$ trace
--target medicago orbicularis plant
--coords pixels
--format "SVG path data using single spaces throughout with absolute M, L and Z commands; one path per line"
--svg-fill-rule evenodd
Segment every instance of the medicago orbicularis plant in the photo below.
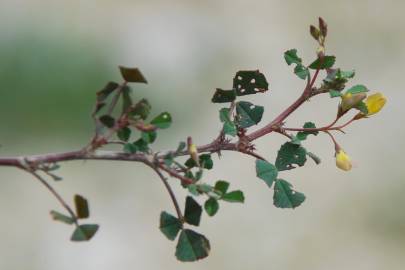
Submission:
M 306 150 L 303 145 L 309 135 L 328 134 L 334 146 L 337 167 L 348 172 L 352 167 L 350 158 L 333 136 L 334 132 L 343 130 L 346 126 L 375 114 L 385 105 L 386 98 L 380 93 L 368 95 L 369 89 L 363 85 L 345 86 L 356 73 L 335 67 L 335 56 L 325 54 L 325 41 L 327 34 L 327 26 L 320 17 L 318 27 L 310 26 L 310 33 L 318 44 L 315 60 L 308 65 L 304 64 L 296 49 L 287 50 L 283 55 L 287 64 L 294 67 L 294 73 L 301 79 L 306 81 L 303 92 L 294 103 L 289 106 L 270 122 L 261 127 L 255 129 L 262 119 L 264 107 L 241 100 L 245 95 L 264 94 L 268 91 L 268 83 L 264 75 L 257 70 L 238 71 L 229 90 L 217 88 L 211 102 L 225 104 L 219 111 L 219 120 L 224 124 L 218 136 L 208 144 L 197 146 L 191 136 L 179 143 L 178 147 L 170 151 L 156 151 L 152 146 L 160 130 L 169 128 L 172 121 L 171 113 L 165 112 L 153 117 L 149 117 L 151 106 L 146 99 L 136 101 L 132 99 L 129 83 L 148 83 L 138 68 L 120 68 L 124 83 L 110 82 L 97 93 L 96 101 L 92 115 L 95 125 L 94 135 L 86 146 L 79 150 L 54 154 L 0 158 L 0 165 L 17 167 L 31 174 L 51 192 L 65 209 L 66 213 L 51 211 L 52 219 L 75 226 L 71 241 L 83 241 L 90 240 L 98 230 L 99 225 L 82 223 L 89 215 L 88 201 L 81 195 L 74 195 L 74 209 L 62 198 L 50 184 L 50 180 L 59 181 L 63 179 L 56 174 L 60 162 L 71 160 L 119 160 L 143 163 L 154 170 L 166 188 L 174 205 L 175 215 L 165 211 L 160 214 L 160 230 L 170 240 L 177 240 L 175 256 L 181 261 L 194 261 L 207 257 L 210 250 L 209 240 L 188 225 L 199 226 L 203 208 L 210 218 L 218 213 L 220 204 L 230 202 L 243 203 L 245 199 L 243 192 L 233 188 L 228 181 L 220 180 L 213 183 L 204 178 L 204 171 L 213 169 L 214 161 L 212 154 L 220 155 L 222 151 L 234 151 L 254 157 L 257 177 L 273 190 L 273 204 L 279 208 L 296 208 L 304 202 L 305 195 L 295 190 L 291 184 L 285 180 L 283 172 L 305 165 L 308 158 L 319 164 L 320 160 L 315 154 Z M 286 126 L 286 120 L 294 111 L 308 100 L 320 94 L 326 94 L 338 101 L 336 118 L 327 126 L 318 127 L 312 122 L 307 122 L 298 128 Z M 253 141 L 272 133 L 278 133 L 284 135 L 287 141 L 280 147 L 275 160 L 268 160 L 258 154 Z M 169 183 L 168 177 L 179 180 L 182 187 L 188 190 L 184 211 L 179 205 L 177 199 Z M 345 115 L 354 112 L 350 121 L 338 125 L 339 120 Z M 112 151 L 101 150 L 108 145 L 116 145 L 120 150 Z M 317 80 L 321 73 L 325 75 L 321 82 Z M 204 205 L 198 202 L 204 200 Z

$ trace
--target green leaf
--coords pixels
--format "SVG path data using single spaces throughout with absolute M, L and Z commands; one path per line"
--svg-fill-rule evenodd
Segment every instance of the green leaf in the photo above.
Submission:
M 117 135 L 120 140 L 124 141 L 128 141 L 130 137 L 131 133 L 131 129 L 127 127 L 125 127 L 121 128 L 121 129 L 117 131 Z
M 188 186 L 187 184 L 187 188 L 190 193 L 195 196 L 199 196 L 200 194 L 199 189 L 198 191 L 198 186 L 195 184 L 189 184 Z
M 345 94 L 351 93 L 349 94 L 355 94 L 359 93 L 368 92 L 369 90 L 363 85 L 356 85 L 352 87 L 347 90 L 346 90 Z
M 311 152 L 307 152 L 307 154 L 318 166 L 321 162 L 321 160 L 318 156 Z
M 268 90 L 268 83 L 264 75 L 258 70 L 250 70 L 248 71 L 238 71 L 235 76 L 233 80 L 233 89 L 236 89 L 236 95 L 239 96 L 254 94 L 261 92 L 264 92 Z
M 193 197 L 187 196 L 186 201 L 184 215 L 185 222 L 186 222 L 191 225 L 199 226 L 202 211 L 202 207 L 192 198 Z
M 234 191 L 224 194 L 221 199 L 228 202 L 238 202 L 243 203 L 245 198 L 243 192 L 239 190 L 235 190 L 237 191 Z
M 154 142 L 156 140 L 157 136 L 157 132 L 155 131 L 150 131 L 146 132 L 144 130 L 141 134 L 141 136 L 142 140 L 148 144 L 150 144 Z
M 124 146 L 123 150 L 125 153 L 132 154 L 137 152 L 138 150 L 138 148 L 132 143 L 126 143 Z
M 224 123 L 223 127 L 223 131 L 225 135 L 236 136 L 237 134 L 237 130 L 236 126 L 230 118 L 229 114 L 230 109 L 228 108 L 222 108 L 220 111 L 220 121 Z
M 100 116 L 99 119 L 103 125 L 109 128 L 112 128 L 115 124 L 115 119 L 109 115 L 102 115 L 104 116 Z
M 134 145 L 137 149 L 137 151 L 146 152 L 150 151 L 149 150 L 148 143 L 141 138 L 139 139 L 133 143 Z
M 313 63 L 312 62 L 309 66 L 310 69 L 325 69 L 330 68 L 334 65 L 335 61 L 335 56 L 324 56 L 322 62 L 320 58 L 316 59 Z
M 152 120 L 151 123 L 152 124 L 158 128 L 163 129 L 165 129 L 171 126 L 172 120 L 171 116 L 168 112 L 164 112 L 159 115 Z
M 348 71 L 343 71 L 339 69 L 338 68 L 338 72 L 337 76 L 338 78 L 349 79 L 354 77 L 355 76 L 355 72 L 354 70 Z
M 130 116 L 135 117 L 135 116 L 139 117 L 144 120 L 148 117 L 149 113 L 150 113 L 151 107 L 150 103 L 145 99 L 143 99 L 138 102 L 138 103 L 131 107 L 131 109 L 129 113 Z
M 292 185 L 286 181 L 281 179 L 277 179 L 275 183 L 273 201 L 275 206 L 279 208 L 293 208 L 297 207 L 303 203 L 305 199 L 305 195 L 303 193 L 297 192 L 292 189 Z
M 249 102 L 243 101 L 241 101 L 236 103 L 236 113 L 237 111 L 236 120 L 237 124 L 242 128 L 247 128 L 249 127 L 257 124 L 261 121 L 264 110 L 265 109 L 261 106 L 257 106 Z
M 194 231 L 188 229 L 184 229 L 181 233 L 176 247 L 176 252 L 175 254 L 177 259 L 181 261 L 186 262 L 196 261 L 204 258 L 208 256 L 210 251 L 210 244 L 208 239 L 204 236 Z
M 215 185 L 214 189 L 221 192 L 222 194 L 226 194 L 226 193 L 228 189 L 230 184 L 228 184 L 230 183 L 222 180 L 218 180 Z
M 50 213 L 51 216 L 54 220 L 62 222 L 70 225 L 74 223 L 74 219 L 73 218 L 60 213 L 56 211 L 52 210 Z
M 364 104 L 366 103 L 362 101 L 358 103 L 355 108 L 357 109 L 365 115 L 369 114 L 368 113 L 368 109 L 366 104 Z
M 125 85 L 122 89 L 122 114 L 125 114 L 129 112 L 133 102 L 132 103 L 132 99 L 130 95 L 131 89 L 129 86 Z
M 225 103 L 234 101 L 236 98 L 236 92 L 234 89 L 230 90 L 225 90 L 218 88 L 217 88 L 215 93 L 211 100 L 214 103 Z
M 341 92 L 336 90 L 329 90 L 329 93 L 331 98 L 338 97 L 342 96 Z
M 296 49 L 292 49 L 287 51 L 284 53 L 284 58 L 287 64 L 290 65 L 293 63 L 298 65 L 302 63 L 302 59 L 297 56 L 297 51 Z
M 96 93 L 98 102 L 102 102 L 106 100 L 111 93 L 119 87 L 119 84 L 115 82 L 108 82 L 105 87 Z
M 132 68 L 120 66 L 119 67 L 121 74 L 125 81 L 129 82 L 144 83 L 146 84 L 147 82 L 145 78 L 138 68 Z
M 99 229 L 99 225 L 95 224 L 85 224 L 83 225 L 77 226 L 71 237 L 71 241 L 87 241 L 91 239 Z
M 84 218 L 88 218 L 89 216 L 89 208 L 88 203 L 86 199 L 80 195 L 77 195 L 77 193 L 74 197 L 74 201 L 76 209 L 76 212 L 77 218 L 83 219 Z
M 186 147 L 186 143 L 184 142 L 180 142 L 176 150 L 176 153 L 179 153 L 183 151 Z
M 199 157 L 199 162 L 202 168 L 208 169 L 212 169 L 213 167 L 213 162 L 210 154 L 201 154 Z M 191 158 L 190 158 L 185 162 L 185 166 L 189 167 L 187 168 L 192 168 L 197 166 L 196 162 Z
M 307 136 L 311 134 L 316 136 L 320 132 L 316 131 L 301 131 L 297 133 L 297 138 L 302 141 L 307 139 Z M 315 124 L 312 122 L 306 122 L 303 127 L 304 128 L 316 128 Z
M 275 165 L 279 171 L 292 169 L 296 167 L 292 165 L 295 164 L 299 166 L 303 166 L 305 164 L 306 160 L 306 150 L 302 146 L 289 142 L 285 142 L 287 143 L 283 144 L 278 152 Z
M 174 240 L 182 227 L 182 223 L 179 219 L 164 211 L 162 211 L 160 217 L 160 223 L 159 228 L 162 233 L 170 240 Z
M 263 160 L 257 159 L 256 162 L 256 173 L 257 177 L 265 181 L 269 188 L 270 187 L 271 187 L 273 183 L 273 181 L 277 178 L 278 172 L 277 168 L 272 164 L 268 162 Z
M 208 201 L 207 199 L 204 205 L 204 208 L 206 212 L 209 216 L 214 216 L 217 212 L 219 209 L 219 204 L 217 200 L 213 198 L 209 198 Z
M 294 67 L 294 72 L 298 77 L 302 79 L 306 79 L 309 75 L 309 71 L 308 68 L 307 68 L 300 64 L 297 64 L 295 68 Z

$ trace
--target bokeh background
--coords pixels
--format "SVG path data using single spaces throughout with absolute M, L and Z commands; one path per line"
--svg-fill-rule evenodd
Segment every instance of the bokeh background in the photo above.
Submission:
M 337 56 L 337 66 L 358 71 L 353 83 L 362 83 L 385 94 L 389 100 L 382 113 L 347 128 L 347 135 L 338 134 L 337 139 L 355 161 L 355 168 L 348 173 L 335 169 L 332 144 L 326 136 L 310 137 L 305 146 L 322 157 L 323 163 L 317 166 L 309 161 L 307 166 L 282 175 L 307 196 L 306 203 L 294 210 L 281 210 L 272 206 L 272 192 L 255 176 L 253 159 L 226 152 L 206 179 L 209 183 L 221 178 L 232 181 L 231 187 L 245 190 L 246 204 L 224 204 L 215 218 L 204 217 L 199 230 L 208 236 L 212 246 L 211 256 L 199 263 L 181 264 L 174 257 L 175 243 L 166 240 L 158 229 L 158 217 L 161 210 L 173 211 L 169 198 L 159 180 L 149 169 L 137 164 L 110 162 L 79 161 L 63 163 L 61 172 L 65 180 L 54 185 L 68 199 L 78 192 L 90 199 L 93 221 L 101 224 L 101 230 L 91 243 L 70 243 L 71 227 L 53 222 L 47 212 L 52 209 L 60 209 L 53 197 L 31 177 L 13 168 L 0 168 L 0 269 L 235 269 L 368 269 L 403 269 L 405 254 L 404 112 L 404 91 L 405 34 L 404 1 L 258 1 L 200 1 L 58 0 L 1 0 L 0 5 L 0 155 L 31 154 L 78 149 L 86 144 L 93 130 L 90 114 L 96 92 L 109 80 L 120 80 L 117 65 L 139 66 L 150 83 L 146 86 L 135 86 L 134 97 L 148 97 L 156 112 L 170 110 L 175 121 L 171 129 L 163 131 L 155 149 L 173 148 L 189 134 L 199 143 L 206 143 L 216 136 L 219 129 L 218 106 L 209 102 L 215 87 L 230 87 L 235 71 L 242 69 L 259 69 L 268 76 L 271 90 L 268 94 L 246 98 L 266 108 L 263 122 L 269 121 L 297 97 L 304 85 L 284 62 L 283 51 L 295 47 L 307 62 L 314 60 L 316 45 L 307 32 L 309 24 L 316 24 L 318 15 L 324 17 L 330 27 L 326 51 Z M 335 114 L 337 103 L 326 96 L 312 99 L 288 120 L 288 126 L 299 126 L 308 119 L 320 125 L 330 123 Z M 284 138 L 273 134 L 256 142 L 261 154 L 272 160 Z M 176 192 L 182 197 L 185 193 L 173 179 Z

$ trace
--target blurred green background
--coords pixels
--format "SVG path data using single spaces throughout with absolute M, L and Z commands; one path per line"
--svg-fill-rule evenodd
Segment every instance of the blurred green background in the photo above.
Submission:
M 253 159 L 232 153 L 224 153 L 224 158 L 218 161 L 206 180 L 226 179 L 232 182 L 232 186 L 245 190 L 246 201 L 244 205 L 223 205 L 215 218 L 204 217 L 200 230 L 211 240 L 212 249 L 210 257 L 198 263 L 184 264 L 177 262 L 174 256 L 175 244 L 166 240 L 158 229 L 158 217 L 161 210 L 173 210 L 169 198 L 160 182 L 150 170 L 138 164 L 111 162 L 78 161 L 61 164 L 64 181 L 54 185 L 68 199 L 76 193 L 83 194 L 91 201 L 92 221 L 101 223 L 101 230 L 92 242 L 79 244 L 68 241 L 72 228 L 51 221 L 47 211 L 60 208 L 50 194 L 31 177 L 13 168 L 0 168 L 0 207 L 0 269 L 209 269 L 368 269 L 403 269 L 405 245 L 404 148 L 403 64 L 405 60 L 404 1 L 237 1 L 131 1 L 125 0 L 105 1 L 1 0 L 0 5 L 0 120 L 1 155 L 44 153 L 77 149 L 86 144 L 94 130 L 90 116 L 96 91 L 110 80 L 120 80 L 117 65 L 139 66 L 150 83 L 146 86 L 135 86 L 134 96 L 148 98 L 154 107 L 154 112 L 169 110 L 174 118 L 172 129 L 163 131 L 155 149 L 173 148 L 190 134 L 198 144 L 206 143 L 216 136 L 220 127 L 218 119 L 218 106 L 209 102 L 215 87 L 230 87 L 235 71 L 242 69 L 259 69 L 267 75 L 271 89 L 269 94 L 246 98 L 266 108 L 263 122 L 269 121 L 297 97 L 304 84 L 283 61 L 283 51 L 296 47 L 308 64 L 315 56 L 316 45 L 308 33 L 308 25 L 317 23 L 317 17 L 322 16 L 330 26 L 326 51 L 337 56 L 337 65 L 345 69 L 356 69 L 357 73 L 353 83 L 364 83 L 371 89 L 383 92 L 388 98 L 387 106 L 377 115 L 347 128 L 347 135 L 337 134 L 339 142 L 354 160 L 355 168 L 348 173 L 337 170 L 334 164 L 333 147 L 327 137 L 321 135 L 306 142 L 307 148 L 322 157 L 323 163 L 317 166 L 309 162 L 307 166 L 282 175 L 307 196 L 306 202 L 295 210 L 282 210 L 272 207 L 272 193 L 255 176 Z M 288 126 L 297 126 L 308 120 L 315 121 L 319 126 L 330 122 L 336 111 L 336 101 L 325 96 L 311 100 L 288 120 Z M 284 138 L 273 134 L 256 142 L 261 154 L 272 160 Z M 173 185 L 180 196 L 185 194 L 174 180 Z

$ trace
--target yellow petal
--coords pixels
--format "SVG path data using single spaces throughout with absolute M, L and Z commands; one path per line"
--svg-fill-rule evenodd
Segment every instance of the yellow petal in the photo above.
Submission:
M 352 166 L 351 161 L 349 157 L 343 150 L 339 150 L 339 151 L 336 155 L 336 166 L 341 169 L 345 171 L 347 171 L 351 170 Z
M 369 96 L 366 100 L 366 103 L 365 101 L 368 111 L 368 116 L 378 113 L 384 106 L 386 102 L 386 97 L 384 96 L 380 93 L 376 93 L 374 94 Z

